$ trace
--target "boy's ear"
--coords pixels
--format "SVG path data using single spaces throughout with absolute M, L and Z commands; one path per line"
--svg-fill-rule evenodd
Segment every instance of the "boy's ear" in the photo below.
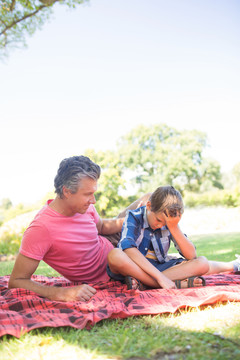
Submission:
M 147 201 L 146 206 L 147 210 L 151 211 L 151 202 L 149 201 Z

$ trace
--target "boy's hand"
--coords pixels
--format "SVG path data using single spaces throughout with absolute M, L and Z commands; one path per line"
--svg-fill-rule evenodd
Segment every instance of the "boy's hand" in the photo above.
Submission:
M 163 213 L 163 216 L 166 222 L 166 225 L 171 228 L 172 227 L 176 227 L 178 224 L 181 218 L 181 213 L 179 211 L 175 210 L 175 213 L 173 210 L 170 214 L 169 210 L 165 210 Z
M 161 274 L 161 279 L 158 280 L 158 282 L 161 287 L 161 288 L 166 289 L 175 289 L 176 287 L 175 283 L 167 277 L 165 275 Z

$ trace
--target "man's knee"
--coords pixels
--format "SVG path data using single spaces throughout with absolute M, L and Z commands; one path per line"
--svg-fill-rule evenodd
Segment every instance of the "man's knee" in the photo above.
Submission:
M 125 255 L 123 251 L 117 248 L 113 248 L 108 254 L 108 263 L 111 270 L 115 270 L 118 269 L 118 270 L 125 266 L 125 262 L 124 259 Z
M 115 261 L 118 261 L 121 255 L 121 250 L 117 248 L 115 248 L 111 250 L 108 254 L 107 258 L 109 265 L 111 265 L 115 263 L 117 262 Z

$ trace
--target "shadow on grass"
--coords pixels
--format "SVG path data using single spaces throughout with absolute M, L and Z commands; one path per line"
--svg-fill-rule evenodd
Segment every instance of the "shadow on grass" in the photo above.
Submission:
M 74 359 L 88 360 L 103 359 L 155 360 L 166 359 L 195 359 L 213 359 L 220 360 L 240 358 L 240 339 L 235 335 L 240 333 L 240 324 L 229 328 L 227 332 L 228 337 L 223 337 L 212 332 L 200 331 L 188 331 L 166 324 L 167 315 L 139 317 L 113 320 L 105 320 L 97 324 L 89 331 L 70 328 L 46 328 L 34 330 L 18 339 L 5 335 L 0 342 L 0 358 L 7 359 L 36 359 L 36 354 L 31 351 L 37 351 L 37 358 Z M 210 260 L 229 261 L 233 260 L 239 248 L 240 233 L 215 234 L 201 235 L 190 237 L 196 246 L 198 255 L 204 255 Z M 48 276 L 58 276 L 45 264 L 41 262 L 36 273 Z M 13 266 L 13 261 L 1 267 L 1 275 L 9 274 Z M 73 350 L 75 355 L 71 356 Z
M 74 349 L 77 359 L 125 359 L 132 360 L 189 359 L 214 359 L 218 360 L 235 359 L 240 357 L 240 342 L 229 339 L 214 333 L 192 331 L 188 331 L 164 324 L 167 315 L 164 316 L 127 318 L 128 319 L 106 320 L 97 324 L 90 330 L 78 330 L 71 328 L 45 328 L 32 331 L 21 338 L 22 343 L 26 342 L 29 346 L 39 347 L 42 358 L 53 351 L 56 359 L 60 359 L 65 358 L 59 355 L 64 354 L 68 357 L 70 349 Z M 11 343 L 19 341 L 12 338 L 4 336 L 4 340 L 5 344 L 12 347 Z M 18 358 L 18 350 L 16 349 L 15 358 Z M 28 359 L 32 359 L 29 350 L 28 352 Z

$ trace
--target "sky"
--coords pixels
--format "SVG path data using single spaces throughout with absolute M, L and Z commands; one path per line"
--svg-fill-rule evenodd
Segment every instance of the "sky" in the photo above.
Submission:
M 209 146 L 205 154 L 220 163 L 222 171 L 229 172 L 240 159 L 240 47 L 240 2 L 236 0 L 113 0 L 90 0 L 88 4 L 80 5 L 73 11 L 62 5 L 55 5 L 52 18 L 31 37 L 26 38 L 28 48 L 12 50 L 7 60 L 0 62 L 0 154 L 1 160 L 0 183 L 0 199 L 10 198 L 14 205 L 20 203 L 30 204 L 42 199 L 48 191 L 53 190 L 53 180 L 61 160 L 72 155 L 80 155 L 90 148 L 97 150 L 114 149 L 119 138 L 140 124 L 149 125 L 163 123 L 180 130 L 195 129 L 207 132 Z

